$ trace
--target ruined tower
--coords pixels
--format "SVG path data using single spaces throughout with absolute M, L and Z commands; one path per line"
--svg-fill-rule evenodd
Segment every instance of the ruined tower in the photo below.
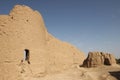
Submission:
M 29 74 L 33 76 L 38 76 L 45 75 L 45 74 L 66 69 L 75 64 L 77 64 L 82 63 L 82 62 L 84 59 L 84 54 L 71 45 L 65 42 L 63 42 L 55 38 L 51 35 L 48 33 L 41 15 L 38 11 L 35 11 L 28 7 L 23 5 L 16 5 L 11 11 L 9 14 L 10 15 L 0 15 L 0 80 L 18 80 L 16 79 L 22 80 L 22 79 L 21 75 L 25 73 L 26 75 Z M 30 64 L 27 64 L 25 60 L 25 57 L 29 57 Z M 25 49 L 29 50 L 27 51 L 29 52 L 25 52 Z M 21 65 L 21 60 L 23 63 L 23 65 Z M 24 70 L 23 72 L 21 71 Z

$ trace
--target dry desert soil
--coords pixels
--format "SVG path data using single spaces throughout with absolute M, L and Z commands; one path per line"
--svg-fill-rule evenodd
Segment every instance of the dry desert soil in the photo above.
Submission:
M 73 66 L 69 69 L 59 72 L 52 73 L 47 75 L 39 76 L 35 77 L 31 75 L 24 73 L 22 73 L 22 76 L 24 80 L 120 80 L 120 65 L 108 66 L 102 66 L 94 68 L 86 68 L 80 67 L 77 65 L 75 66 Z

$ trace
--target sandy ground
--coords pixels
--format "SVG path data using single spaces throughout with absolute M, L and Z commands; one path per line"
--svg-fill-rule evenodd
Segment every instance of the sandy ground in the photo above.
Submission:
M 114 66 L 103 66 L 95 68 L 85 68 L 77 66 L 74 66 L 70 69 L 59 72 L 54 73 L 46 75 L 42 77 L 27 76 L 25 75 L 27 74 L 22 74 L 22 75 L 24 79 L 25 80 L 120 80 L 120 66 L 116 65 Z

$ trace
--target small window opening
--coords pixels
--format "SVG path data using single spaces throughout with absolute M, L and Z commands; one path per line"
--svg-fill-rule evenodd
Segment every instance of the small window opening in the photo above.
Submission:
M 29 62 L 30 58 L 30 51 L 27 49 L 25 49 L 24 52 L 24 60 L 28 62 L 28 64 L 30 64 L 30 60 Z

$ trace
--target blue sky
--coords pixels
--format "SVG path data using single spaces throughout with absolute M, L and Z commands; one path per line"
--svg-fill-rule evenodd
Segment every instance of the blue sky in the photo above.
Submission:
M 39 11 L 42 15 L 44 19 L 46 27 L 47 27 L 49 33 L 50 33 L 60 40 L 68 42 L 79 48 L 79 49 L 87 54 L 90 51 L 100 51 L 107 52 L 115 54 L 116 57 L 120 57 L 120 14 L 120 0 L 0 0 L 0 14 L 8 14 L 14 5 L 19 4 L 30 6 L 32 8 Z

